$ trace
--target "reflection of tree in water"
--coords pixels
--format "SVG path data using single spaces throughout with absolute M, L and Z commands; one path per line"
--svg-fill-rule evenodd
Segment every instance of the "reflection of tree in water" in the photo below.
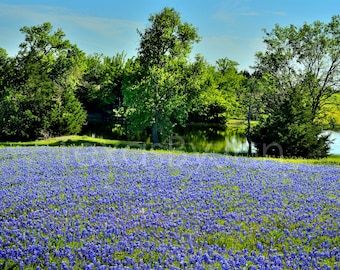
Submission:
M 225 140 L 225 152 L 230 153 L 247 153 L 248 145 L 246 138 L 246 130 L 244 127 L 240 126 L 230 126 L 226 129 L 224 138 Z
M 81 135 L 86 135 L 92 137 L 110 139 L 126 139 L 126 135 L 124 134 L 125 130 L 123 126 L 120 130 L 118 130 L 119 126 L 115 125 L 112 125 L 110 122 L 102 120 L 89 120 L 82 130 Z
M 227 127 L 218 125 L 198 125 L 191 124 L 184 128 L 178 128 L 176 131 L 176 137 L 172 139 L 173 147 L 176 148 L 189 151 L 224 153 L 246 153 L 247 151 L 246 131 L 244 127 L 236 125 Z M 126 134 L 117 132 L 113 132 L 112 124 L 105 122 L 89 122 L 88 126 L 83 130 L 82 134 L 85 135 L 111 139 L 126 139 Z M 145 142 L 150 141 L 150 137 L 146 133 L 132 139 Z M 166 140 L 164 144 L 169 143 Z
M 223 126 L 217 125 L 212 126 L 206 125 L 196 125 L 192 124 L 187 126 L 187 127 L 183 129 L 178 131 L 180 135 L 181 133 L 184 137 L 188 135 L 193 139 L 196 138 L 200 140 L 212 141 L 213 140 L 219 140 L 224 139 L 224 135 L 225 129 Z
M 245 132 L 244 128 L 238 126 L 234 126 L 226 128 L 223 126 L 216 125 L 212 126 L 204 125 L 190 125 L 182 130 L 178 130 L 178 135 L 182 136 L 186 144 L 189 151 L 209 152 L 226 153 L 238 153 L 247 151 L 247 144 L 246 139 Z

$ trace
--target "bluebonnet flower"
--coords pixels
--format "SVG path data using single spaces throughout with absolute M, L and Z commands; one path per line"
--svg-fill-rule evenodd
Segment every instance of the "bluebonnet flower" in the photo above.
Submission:
M 79 268 L 114 269 L 188 268 L 203 269 L 208 265 L 218 265 L 223 269 L 251 266 L 263 269 L 308 267 L 319 268 L 324 265 L 324 260 L 339 261 L 339 248 L 334 240 L 338 236 L 337 229 L 340 225 L 340 216 L 337 199 L 339 195 L 339 168 L 328 166 L 295 165 L 210 154 L 197 155 L 156 153 L 143 151 L 119 150 L 98 147 L 72 148 L 0 148 L 0 156 L 12 157 L 0 160 L 0 210 L 0 230 L 0 260 L 11 258 L 21 263 L 21 268 L 32 267 L 36 262 L 43 269 Z

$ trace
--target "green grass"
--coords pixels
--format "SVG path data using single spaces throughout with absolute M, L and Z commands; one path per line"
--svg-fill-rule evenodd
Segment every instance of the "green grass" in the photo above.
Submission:
M 332 155 L 328 157 L 320 159 L 312 159 L 292 158 L 257 158 L 260 159 L 265 159 L 291 163 L 302 164 L 322 165 L 340 165 L 340 155 Z
M 247 128 L 248 122 L 247 124 L 247 120 L 237 119 L 230 119 L 229 121 L 228 119 L 227 126 L 230 127 L 238 127 Z M 256 121 L 252 120 L 250 123 L 251 127 L 253 127 L 257 125 L 258 123 L 258 121 Z
M 30 146 L 91 146 L 102 146 L 118 148 L 124 148 L 139 149 L 148 150 L 152 149 L 152 144 L 148 143 L 140 142 L 129 141 L 113 140 L 97 138 L 86 136 L 70 135 L 72 136 L 66 136 L 58 137 L 42 140 L 33 141 L 27 142 L 0 142 L 0 147 Z M 309 159 L 287 158 L 256 158 L 259 159 L 269 159 L 282 162 L 297 163 L 302 163 L 320 165 L 340 165 L 340 155 L 333 155 L 326 158 L 320 159 Z M 159 151 L 167 151 L 169 150 L 160 149 Z M 177 153 L 182 151 L 171 151 Z
M 0 147 L 17 146 L 106 146 L 110 147 L 123 148 L 127 147 L 132 148 L 141 148 L 149 146 L 149 144 L 138 142 L 129 141 L 113 140 L 97 138 L 86 136 L 71 135 L 69 136 L 65 136 L 52 138 L 41 140 L 25 142 L 0 142 Z

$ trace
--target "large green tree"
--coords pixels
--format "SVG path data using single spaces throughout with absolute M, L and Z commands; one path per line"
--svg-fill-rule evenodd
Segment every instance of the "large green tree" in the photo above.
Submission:
M 151 130 L 152 140 L 155 145 L 159 143 L 159 136 L 164 139 L 168 137 L 173 132 L 173 128 L 178 125 L 181 126 L 185 125 L 190 109 L 192 108 L 201 88 L 200 65 L 200 61 L 190 64 L 185 61 L 173 60 L 169 60 L 164 67 L 154 66 L 148 70 L 148 75 L 138 79 L 138 81 L 131 84 L 126 84 L 123 89 L 124 99 L 124 103 L 127 107 L 127 115 L 129 123 L 129 128 L 133 133 L 137 133 L 147 130 Z
M 179 14 L 173 8 L 164 8 L 160 13 L 150 16 L 149 20 L 151 24 L 144 32 L 139 32 L 141 39 L 139 50 L 138 59 L 139 66 L 125 83 L 123 89 L 124 99 L 124 103 L 128 110 L 128 118 L 130 130 L 137 132 L 141 130 L 152 129 L 152 140 L 154 144 L 159 143 L 159 134 L 164 138 L 172 132 L 172 128 L 177 124 L 183 124 L 187 118 L 190 109 L 192 105 L 192 97 L 196 95 L 199 88 L 200 59 L 191 64 L 187 61 L 193 44 L 199 41 L 199 37 L 195 28 L 189 24 L 182 22 Z
M 170 59 L 183 59 L 187 58 L 191 51 L 193 43 L 199 42 L 200 38 L 197 33 L 197 29 L 187 22 L 182 22 L 180 15 L 175 9 L 166 7 L 159 13 L 151 15 L 149 19 L 151 25 L 144 30 L 144 32 L 138 30 L 141 39 L 138 53 L 141 64 L 147 72 L 149 66 L 156 66 L 161 67 Z
M 258 52 L 256 68 L 257 72 L 271 79 L 270 91 L 264 96 L 265 109 L 263 117 L 252 138 L 255 142 L 260 154 L 266 154 L 266 146 L 275 144 L 283 155 L 310 157 L 321 157 L 326 156 L 329 142 L 326 136 L 321 136 L 322 128 L 317 121 L 320 111 L 329 97 L 340 91 L 340 49 L 339 45 L 340 31 L 340 16 L 334 16 L 328 24 L 317 21 L 311 24 L 305 23 L 300 29 L 293 25 L 286 27 L 277 26 L 270 32 L 265 31 L 264 41 L 267 46 L 266 52 Z
M 328 98 L 334 94 L 340 92 L 340 48 L 339 44 L 340 36 L 340 15 L 332 17 L 331 21 L 328 23 L 317 21 L 311 24 L 304 23 L 300 29 L 294 25 L 287 27 L 281 27 L 278 25 L 270 32 L 265 31 L 264 43 L 267 45 L 266 51 L 257 53 L 256 57 L 257 61 L 256 66 L 256 70 L 263 74 L 268 73 L 274 78 L 278 91 L 283 92 L 287 89 L 291 89 L 297 86 L 302 86 L 306 91 L 306 98 L 310 98 L 311 104 L 310 108 L 313 119 L 316 119 L 320 110 L 324 105 Z
M 30 140 L 45 137 L 78 133 L 81 129 L 82 125 L 86 119 L 86 114 L 79 101 L 75 97 L 74 92 L 82 75 L 84 54 L 74 45 L 64 39 L 65 35 L 61 29 L 54 32 L 51 23 L 43 23 L 45 24 L 31 27 L 24 27 L 19 30 L 25 35 L 25 41 L 20 44 L 20 50 L 17 56 L 12 60 L 11 73 L 7 73 L 5 80 L 7 82 L 2 89 L 3 97 L 0 101 L 0 136 L 5 139 Z

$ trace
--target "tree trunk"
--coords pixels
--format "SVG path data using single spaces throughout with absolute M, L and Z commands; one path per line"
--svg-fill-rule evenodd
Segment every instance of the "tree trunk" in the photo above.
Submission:
M 248 114 L 248 119 L 247 134 L 248 150 L 248 156 L 251 156 L 252 152 L 252 145 L 251 138 L 250 123 L 250 117 L 251 115 L 249 111 Z
M 152 141 L 154 146 L 157 146 L 159 144 L 158 129 L 158 113 L 157 113 L 155 118 L 155 122 L 152 126 Z
M 250 120 L 251 122 L 252 105 L 252 91 L 250 94 L 249 106 L 248 107 L 247 124 L 247 134 L 248 150 L 248 156 L 251 156 L 252 152 L 252 148 L 251 135 L 251 125 Z

